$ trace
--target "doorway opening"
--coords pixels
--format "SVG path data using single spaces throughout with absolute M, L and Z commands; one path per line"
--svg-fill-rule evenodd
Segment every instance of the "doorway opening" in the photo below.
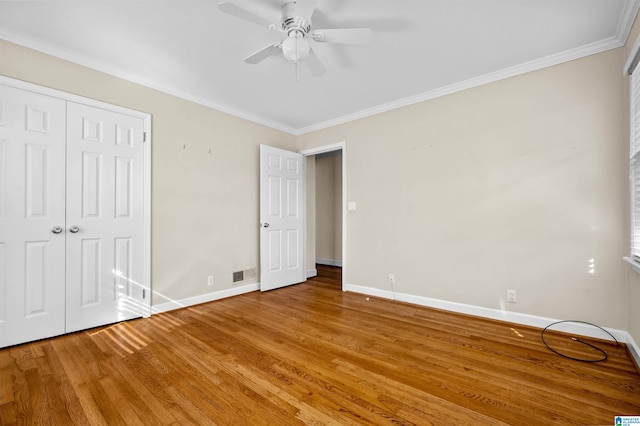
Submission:
M 346 154 L 346 142 L 335 144 L 302 151 L 300 153 L 305 156 L 307 175 L 306 224 L 305 228 L 307 277 L 317 276 L 320 271 L 329 268 L 340 273 L 341 288 L 344 288 L 343 278 L 345 274 L 346 262 Z

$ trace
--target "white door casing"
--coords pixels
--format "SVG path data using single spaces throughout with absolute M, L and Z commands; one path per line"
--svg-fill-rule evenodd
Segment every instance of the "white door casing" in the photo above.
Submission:
M 67 278 L 66 331 L 70 332 L 142 316 L 145 312 L 143 297 L 144 236 L 143 183 L 143 138 L 144 124 L 141 118 L 74 103 L 68 103 L 67 136 Z
M 304 160 L 303 155 L 261 144 L 260 149 L 260 271 L 260 290 L 266 291 L 305 281 L 304 258 L 304 195 L 305 181 Z
M 59 99 L 40 95 L 6 86 L 0 84 L 0 347 L 11 345 L 61 334 L 65 332 L 65 231 L 64 203 L 65 185 L 65 102 Z

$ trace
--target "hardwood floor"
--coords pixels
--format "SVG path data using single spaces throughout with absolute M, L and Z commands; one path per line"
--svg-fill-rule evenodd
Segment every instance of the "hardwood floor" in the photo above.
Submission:
M 609 360 L 599 363 L 574 362 L 550 352 L 541 342 L 539 329 L 471 317 L 340 291 L 339 269 L 319 266 L 320 276 L 305 283 L 265 293 L 257 292 L 123 323 L 0 350 L 0 424 L 102 425 L 169 424 L 268 425 L 555 425 L 614 425 L 614 415 L 640 415 L 640 376 L 624 347 L 598 342 L 608 352 Z M 551 337 L 554 345 L 581 357 L 585 349 L 563 336 Z

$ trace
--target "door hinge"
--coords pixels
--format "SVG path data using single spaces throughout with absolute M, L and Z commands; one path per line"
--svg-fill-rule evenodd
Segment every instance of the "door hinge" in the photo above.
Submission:
M 143 132 L 143 143 L 147 141 L 147 133 L 145 132 Z
M 142 292 L 142 299 L 145 299 L 146 297 L 146 289 L 143 289 Z

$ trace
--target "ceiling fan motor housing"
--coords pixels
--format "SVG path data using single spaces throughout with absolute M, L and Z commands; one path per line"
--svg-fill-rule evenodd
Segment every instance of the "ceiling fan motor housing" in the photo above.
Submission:
M 308 57 L 310 50 L 309 44 L 305 38 L 311 28 L 311 24 L 310 19 L 296 15 L 295 2 L 291 2 L 285 4 L 282 8 L 282 28 L 287 35 L 287 39 L 282 42 L 282 50 L 286 59 L 295 63 Z
M 304 38 L 309 32 L 311 28 L 311 23 L 310 18 L 300 17 L 302 16 L 296 16 L 295 7 L 295 2 L 290 2 L 282 6 L 282 28 L 289 37 L 294 33 L 301 33 Z

